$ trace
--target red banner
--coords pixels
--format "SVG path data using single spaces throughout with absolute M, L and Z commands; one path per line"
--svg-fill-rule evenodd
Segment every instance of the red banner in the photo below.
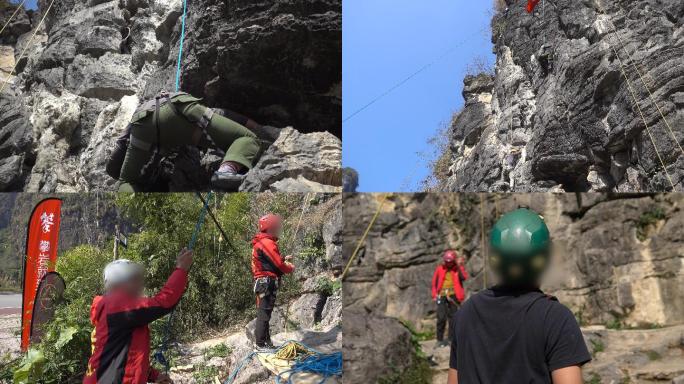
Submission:
M 21 348 L 25 352 L 29 347 L 34 302 L 38 286 L 42 278 L 49 272 L 55 271 L 59 235 L 61 204 L 61 199 L 52 198 L 44 200 L 37 204 L 30 218 L 27 231 L 26 252 L 24 263 L 22 316 L 22 325 Z

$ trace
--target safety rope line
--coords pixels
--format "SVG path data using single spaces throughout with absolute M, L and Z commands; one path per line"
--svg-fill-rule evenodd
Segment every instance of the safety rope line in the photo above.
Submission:
M 34 38 L 44 22 L 45 19 L 49 13 L 55 1 L 56 0 L 52 0 L 45 13 L 38 24 L 19 57 L 12 69 L 3 83 L 2 87 L 0 87 L 0 94 L 3 92 L 9 82 L 15 71 L 19 63 L 23 59 L 26 52 L 31 46 Z
M 656 141 L 655 141 L 640 105 L 639 104 L 636 95 L 632 86 L 631 82 L 626 74 L 624 65 L 616 49 L 608 42 L 615 54 L 620 65 L 620 69 L 626 81 L 630 93 L 638 110 L 646 129 L 649 137 L 654 147 L 654 149 L 666 175 L 673 190 L 675 190 L 675 186 L 657 147 Z
M 484 196 L 481 192 L 479 195 L 480 201 L 480 207 L 481 229 L 481 252 L 483 260 L 483 289 L 487 289 L 487 267 L 488 269 L 487 258 L 485 248 L 485 228 L 484 211 L 484 207 L 485 201 Z
M 469 42 L 472 37 L 485 31 L 485 29 L 481 29 L 468 36 L 468 37 L 449 49 L 432 61 L 426 64 L 405 78 L 389 88 L 352 113 L 350 115 L 343 119 L 343 124 L 365 110 L 402 86 L 418 75 L 436 64 L 448 56 L 465 43 Z
M 647 84 L 641 72 L 638 67 L 636 62 L 632 59 L 623 42 L 613 22 L 609 19 L 613 30 L 613 34 L 615 35 L 623 51 L 627 52 L 628 62 L 628 67 L 630 62 L 634 63 L 632 65 L 637 73 L 644 87 L 647 91 L 650 99 L 658 111 L 669 131 L 674 141 L 677 145 L 682 153 L 684 155 L 684 149 L 678 141 L 670 124 L 659 106 Z
M 160 348 L 154 355 L 155 360 L 163 366 L 167 373 L 170 369 L 170 364 L 163 354 L 168 350 L 168 344 L 171 338 L 172 329 L 172 325 L 174 321 L 175 309 L 179 306 L 177 305 L 171 312 L 165 327 L 164 334 Z M 203 207 L 197 222 L 188 246 L 189 251 L 193 249 L 195 245 L 204 222 L 213 194 L 211 191 L 207 195 L 206 200 L 202 199 Z
M 357 244 L 340 278 L 340 281 L 343 281 L 348 271 L 357 255 L 359 251 L 366 239 L 372 227 L 376 221 L 379 216 L 384 205 L 387 200 L 387 194 L 383 194 L 379 205 L 374 215 L 365 230 L 362 237 Z
M 183 49 L 185 37 L 185 31 L 187 11 L 187 0 L 183 0 L 183 11 L 182 20 L 181 33 L 177 63 L 175 82 L 175 91 L 177 92 L 180 87 L 180 82 L 181 66 Z
M 22 0 L 21 4 L 19 4 L 7 21 L 0 30 L 0 35 L 2 35 L 2 33 L 9 24 L 14 17 L 23 6 L 26 0 Z

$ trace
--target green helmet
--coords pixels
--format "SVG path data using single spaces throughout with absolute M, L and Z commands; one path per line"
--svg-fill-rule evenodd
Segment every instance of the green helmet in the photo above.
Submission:
M 503 283 L 514 284 L 531 284 L 536 283 L 539 277 L 546 267 L 549 259 L 551 244 L 550 234 L 547 226 L 542 217 L 532 210 L 522 208 L 505 214 L 494 226 L 490 235 L 491 252 L 489 257 L 490 265 L 499 274 Z

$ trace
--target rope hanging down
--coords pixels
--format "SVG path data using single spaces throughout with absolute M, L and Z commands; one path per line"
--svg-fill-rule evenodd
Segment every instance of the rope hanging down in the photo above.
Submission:
M 648 93 L 651 101 L 655 106 L 669 131 L 671 135 L 673 140 L 677 145 L 682 153 L 684 155 L 684 150 L 680 143 L 677 139 L 673 129 L 659 106 L 647 84 L 647 83 L 638 67 L 637 63 L 633 60 L 631 56 L 625 47 L 624 43 L 619 35 L 616 27 L 613 22 L 609 18 L 613 31 L 613 33 L 617 39 L 623 51 L 627 54 L 628 60 L 627 65 L 633 67 L 637 73 L 644 87 Z
M 2 35 L 2 33 L 9 24 L 14 17 L 23 6 L 26 0 L 22 0 L 21 4 L 19 4 L 7 21 L 0 30 L 0 35 Z
M 170 340 L 175 311 L 175 307 L 170 315 L 165 328 L 164 335 L 162 339 L 162 343 L 158 351 L 154 355 L 155 360 L 163 366 L 166 372 L 170 370 L 170 365 L 164 354 L 168 349 L 168 344 Z M 194 248 L 205 219 L 213 193 L 210 191 L 207 196 L 206 200 L 200 197 L 203 203 L 203 207 L 189 243 L 188 248 L 190 251 Z
M 484 29 L 476 32 L 468 36 L 468 37 L 446 51 L 434 60 L 425 65 L 388 89 L 343 119 L 343 123 L 348 121 L 391 93 L 405 84 L 418 75 L 431 67 L 448 56 L 465 43 L 469 42 L 472 37 L 484 31 Z
M 14 73 L 17 67 L 19 62 L 23 59 L 28 49 L 31 45 L 38 31 L 41 27 L 45 19 L 49 13 L 53 5 L 55 0 L 52 0 L 43 16 L 34 31 L 21 53 L 18 60 L 15 63 L 15 64 L 0 88 L 0 93 L 2 93 L 6 87 Z
M 640 105 L 639 104 L 636 95 L 632 86 L 631 82 L 626 74 L 624 65 L 616 49 L 611 45 L 620 65 L 620 69 L 625 79 L 630 93 L 636 106 L 647 131 L 647 133 L 654 147 L 654 149 L 664 171 L 671 186 L 673 190 L 675 190 L 675 186 L 657 147 L 656 141 L 655 141 Z
M 183 9 L 181 30 L 181 34 L 179 46 L 179 51 L 178 55 L 176 72 L 175 83 L 175 91 L 178 92 L 180 87 L 180 82 L 181 66 L 183 49 L 185 36 L 185 30 L 187 11 L 187 0 L 183 0 Z
M 383 194 L 379 205 L 375 213 L 364 232 L 349 260 L 340 278 L 340 281 L 343 281 L 347 273 L 358 253 L 365 240 L 371 229 L 378 217 L 387 199 L 387 195 Z
M 480 207 L 481 229 L 481 253 L 483 260 L 483 289 L 487 289 L 487 260 L 485 238 L 485 228 L 484 209 L 485 201 L 484 196 L 481 192 L 479 195 L 480 201 Z

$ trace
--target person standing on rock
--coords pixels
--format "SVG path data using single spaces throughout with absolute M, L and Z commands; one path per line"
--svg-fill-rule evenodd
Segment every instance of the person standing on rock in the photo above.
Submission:
M 153 297 L 142 297 L 144 289 L 144 269 L 140 264 L 124 259 L 113 261 L 106 266 L 104 272 L 105 295 L 94 297 L 91 309 L 91 321 L 94 327 L 92 334 L 92 352 L 83 381 L 84 384 L 143 384 L 148 382 L 169 384 L 173 383 L 168 375 L 157 371 L 150 366 L 150 337 L 149 324 L 171 312 L 180 300 L 186 288 L 188 280 L 188 272 L 193 262 L 193 254 L 191 250 L 183 249 L 177 258 L 176 267 L 161 290 Z
M 465 259 L 457 255 L 455 251 L 451 250 L 447 250 L 442 257 L 443 261 L 436 269 L 433 275 L 432 284 L 432 297 L 437 305 L 437 321 L 436 334 L 439 347 L 443 347 L 449 344 L 444 338 L 445 329 L 447 324 L 449 324 L 449 336 L 453 335 L 452 319 L 459 307 L 465 298 L 465 294 L 462 283 L 469 277 L 464 265 Z
M 256 296 L 257 314 L 255 329 L 255 343 L 257 349 L 274 349 L 270 332 L 270 321 L 276 300 L 276 293 L 279 287 L 280 279 L 283 275 L 293 273 L 295 268 L 291 262 L 292 256 L 281 257 L 277 242 L 282 230 L 282 220 L 280 216 L 272 214 L 267 214 L 259 219 L 259 231 L 253 239 L 252 266 L 253 277 L 255 281 L 254 292 Z
M 150 168 L 158 166 L 159 158 L 177 148 L 189 145 L 205 148 L 213 146 L 226 151 L 222 164 L 212 177 L 212 186 L 230 191 L 236 191 L 243 181 L 248 170 L 252 167 L 260 147 L 255 131 L 271 136 L 277 136 L 276 128 L 261 125 L 243 116 L 230 112 L 225 117 L 200 104 L 201 99 L 182 92 L 170 94 L 163 92 L 151 100 L 145 102 L 136 110 L 125 134 L 117 141 L 118 149 L 114 151 L 107 166 L 107 171 L 109 175 L 122 181 L 119 192 L 131 192 L 142 189 L 141 185 L 150 182 L 151 175 Z
M 540 291 L 540 279 L 550 259 L 551 247 L 550 233 L 542 217 L 529 209 L 518 209 L 503 216 L 494 226 L 490 235 L 490 265 L 499 277 L 500 284 L 475 294 L 466 302 L 454 317 L 455 332 L 452 339 L 448 384 L 466 383 L 471 384 L 517 383 L 582 384 L 581 366 L 592 360 L 579 327 L 572 312 L 555 298 Z

